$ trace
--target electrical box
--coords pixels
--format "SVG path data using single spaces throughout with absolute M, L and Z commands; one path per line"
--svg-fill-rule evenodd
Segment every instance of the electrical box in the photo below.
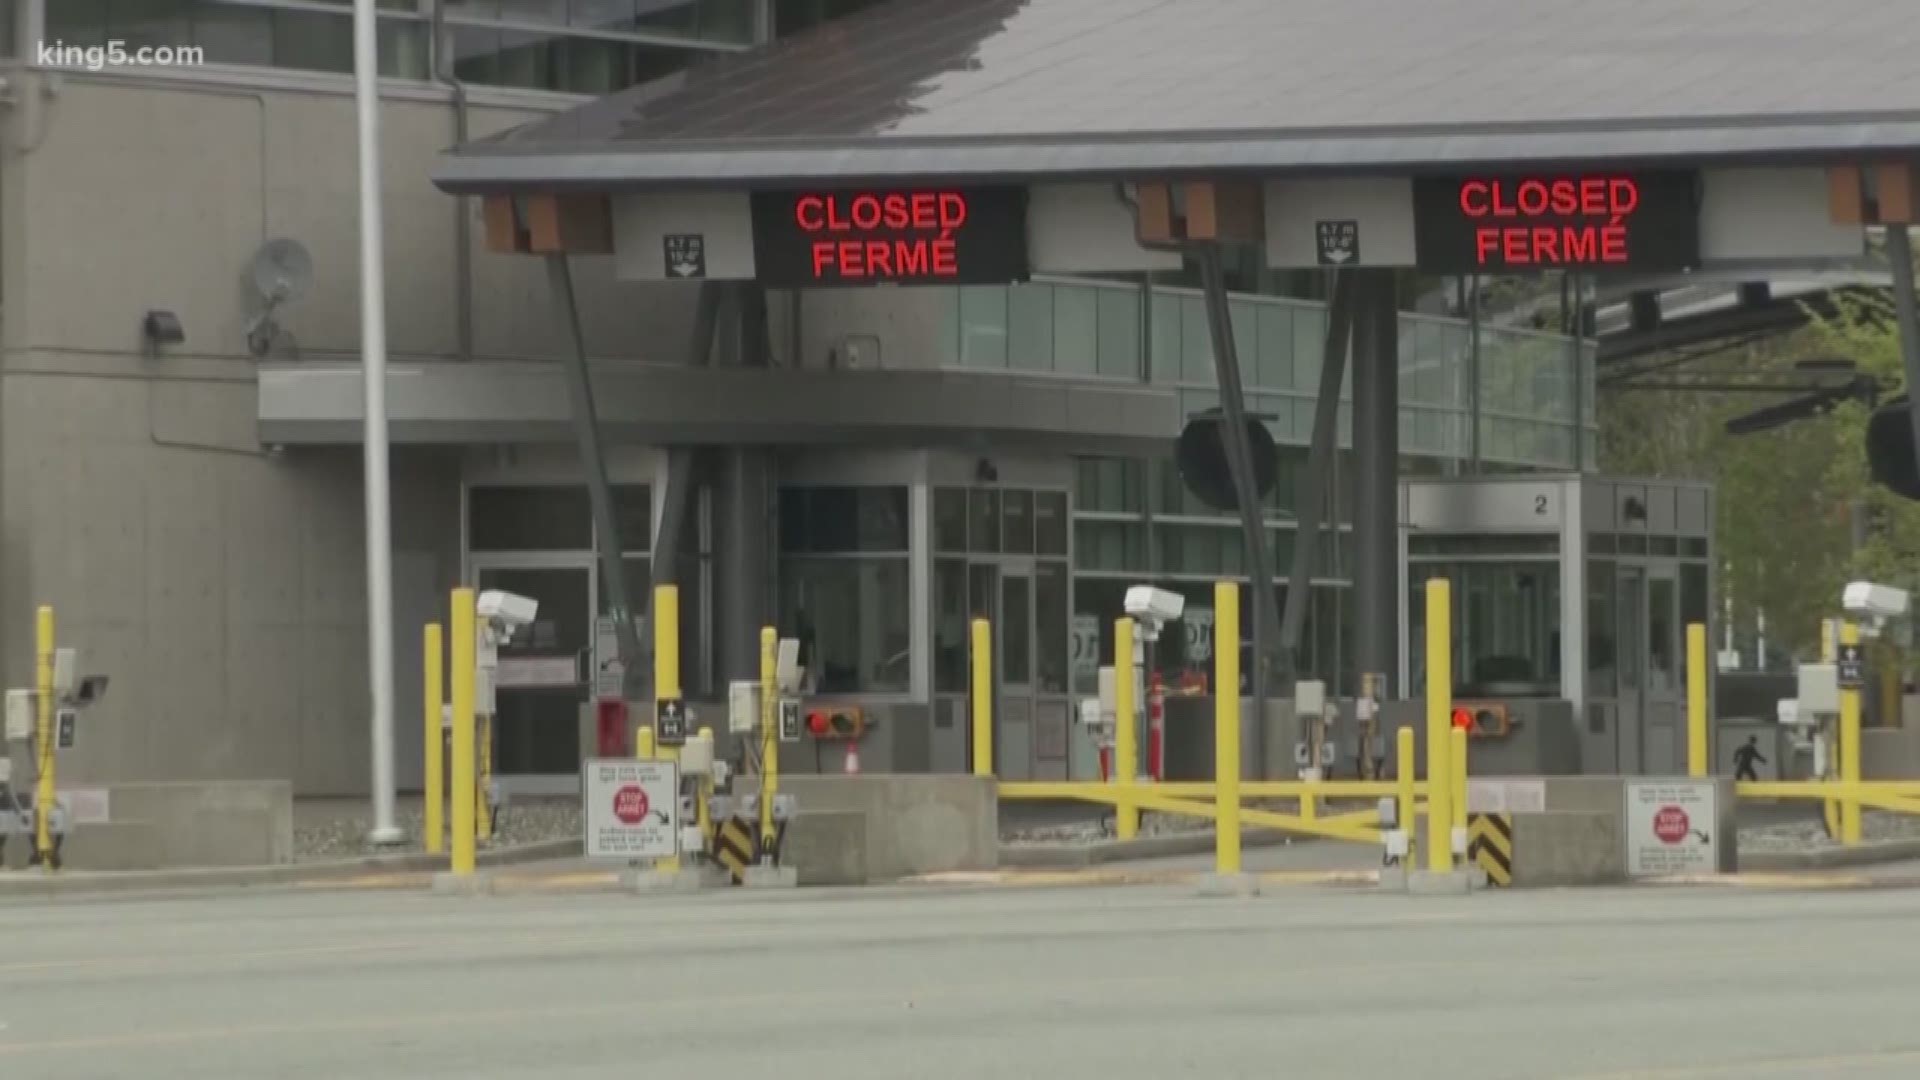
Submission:
M 1779 699 L 1777 703 L 1777 721 L 1784 726 L 1793 727 L 1812 722 L 1813 717 L 1809 714 L 1803 716 L 1799 702 L 1795 699 Z
M 79 682 L 77 649 L 71 648 L 57 648 L 54 653 L 52 680 L 54 693 L 61 695 L 72 694 Z
M 760 687 L 757 682 L 749 680 L 736 680 L 729 683 L 728 705 L 729 731 L 736 734 L 750 734 L 758 730 L 760 710 Z
M 1801 714 L 1837 715 L 1840 710 L 1840 699 L 1837 665 L 1831 663 L 1801 664 L 1798 669 L 1797 694 Z
M 695 736 L 686 740 L 680 750 L 679 765 L 681 773 L 688 776 L 705 776 L 711 773 L 714 763 L 714 745 L 712 739 Z
M 35 704 L 33 691 L 22 689 L 9 689 L 6 694 L 4 735 L 8 742 L 25 742 L 31 740 L 35 721 Z
M 1318 717 L 1323 713 L 1325 706 L 1325 683 L 1318 680 L 1304 680 L 1296 683 L 1294 693 L 1294 707 L 1296 715 Z

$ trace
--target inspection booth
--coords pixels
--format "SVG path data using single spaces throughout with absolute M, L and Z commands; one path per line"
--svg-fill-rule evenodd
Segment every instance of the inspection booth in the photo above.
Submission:
M 1425 683 L 1425 585 L 1437 577 L 1451 582 L 1454 700 L 1485 714 L 1473 735 L 1474 770 L 1498 774 L 1676 774 L 1686 769 L 1686 625 L 1709 622 L 1713 572 L 1714 492 L 1704 483 L 1569 474 L 1420 479 L 1402 483 L 1402 682 L 1415 695 Z

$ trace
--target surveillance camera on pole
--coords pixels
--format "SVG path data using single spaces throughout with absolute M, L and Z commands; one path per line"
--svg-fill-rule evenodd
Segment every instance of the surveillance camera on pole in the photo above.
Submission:
M 1142 585 L 1129 588 L 1123 602 L 1126 612 L 1140 624 L 1142 641 L 1152 642 L 1157 640 L 1166 623 L 1180 619 L 1184 611 L 1185 600 L 1182 595 L 1151 586 Z
M 1856 581 L 1845 586 L 1842 599 L 1843 610 L 1861 624 L 1863 632 L 1869 636 L 1878 636 L 1887 623 L 1894 622 L 1904 624 L 1909 615 L 1910 599 L 1907 591 L 1896 587 L 1865 581 Z

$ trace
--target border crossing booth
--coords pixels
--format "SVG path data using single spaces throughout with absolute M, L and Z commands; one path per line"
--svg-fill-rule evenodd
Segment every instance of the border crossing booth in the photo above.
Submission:
M 1685 771 L 1686 624 L 1708 623 L 1712 580 L 1713 491 L 1705 484 L 1586 475 L 1515 475 L 1406 481 L 1402 483 L 1403 686 L 1424 685 L 1425 582 L 1438 576 L 1452 583 L 1453 701 L 1473 715 L 1474 771 L 1484 774 L 1675 774 Z

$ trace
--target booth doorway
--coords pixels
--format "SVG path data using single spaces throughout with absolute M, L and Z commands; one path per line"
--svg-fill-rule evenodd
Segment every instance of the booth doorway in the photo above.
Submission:
M 474 585 L 477 590 L 503 589 L 538 601 L 537 621 L 500 649 L 493 736 L 495 772 L 509 793 L 532 794 L 576 790 L 581 756 L 582 704 L 589 690 L 584 678 L 592 642 L 595 568 L 590 554 L 570 555 L 474 556 Z

